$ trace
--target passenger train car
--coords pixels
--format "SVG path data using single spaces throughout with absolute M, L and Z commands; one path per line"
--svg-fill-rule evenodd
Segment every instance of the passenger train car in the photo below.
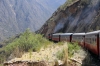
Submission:
M 78 42 L 78 44 L 84 47 L 85 39 L 85 33 L 73 33 L 72 38 L 72 42 Z
M 60 41 L 60 35 L 63 33 L 55 33 L 57 34 L 52 34 L 52 40 L 55 41 Z
M 65 34 L 61 34 L 59 38 L 60 38 L 60 41 L 66 41 L 71 42 L 72 38 L 72 34 L 74 33 L 63 33 Z
M 79 45 L 87 49 L 93 53 L 99 56 L 100 58 L 100 30 L 91 32 L 83 33 L 59 33 L 48 35 L 49 39 L 50 39 L 53 41 L 58 41 L 56 42 L 63 41 L 74 42 L 78 42 Z M 51 38 L 51 37 L 52 37 L 53 38 Z
M 100 55 L 99 52 L 100 54 L 100 38 L 99 40 L 100 34 L 99 36 L 100 32 L 100 31 L 92 31 L 94 32 L 90 32 L 86 33 L 85 38 L 85 47 L 93 52 L 94 54 L 99 55 Z
M 46 37 L 50 40 L 52 40 L 52 34 L 48 34 L 48 37 Z

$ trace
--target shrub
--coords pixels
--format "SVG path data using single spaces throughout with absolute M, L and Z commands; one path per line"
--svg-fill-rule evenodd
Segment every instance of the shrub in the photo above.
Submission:
M 56 53 L 56 57 L 60 60 L 62 60 L 66 61 L 68 57 L 68 46 L 66 42 L 60 42 L 59 41 L 58 46 L 61 45 L 63 45 L 63 48 Z
M 80 49 L 80 45 L 79 47 L 78 43 L 68 43 L 68 51 L 69 57 L 72 57 L 74 53 L 75 52 Z
M 67 6 L 68 6 L 77 0 L 68 0 L 63 4 L 65 5 L 60 6 L 60 9 L 65 10 Z
M 12 54 L 17 57 L 22 57 L 20 56 L 24 53 L 22 52 L 27 52 L 31 50 L 34 51 L 38 51 L 42 48 L 40 47 L 45 47 L 49 44 L 52 42 L 50 42 L 41 35 L 40 34 L 36 34 L 29 31 L 31 30 L 27 29 L 24 33 L 21 34 L 19 38 L 17 38 L 14 40 L 12 40 L 14 41 L 10 43 L 6 46 L 1 49 L 3 52 L 4 50 L 4 56 L 5 54 L 6 58 L 10 56 Z
M 60 60 L 62 60 L 63 59 L 65 54 L 64 49 L 61 50 L 56 53 L 57 58 Z

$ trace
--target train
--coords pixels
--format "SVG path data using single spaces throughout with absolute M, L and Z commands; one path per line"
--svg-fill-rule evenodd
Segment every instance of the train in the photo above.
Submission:
M 48 39 L 56 42 L 64 41 L 71 42 L 78 42 L 79 45 L 87 49 L 91 52 L 99 57 L 100 57 L 100 30 L 96 30 L 98 31 L 94 31 L 85 33 L 52 33 L 48 35 Z

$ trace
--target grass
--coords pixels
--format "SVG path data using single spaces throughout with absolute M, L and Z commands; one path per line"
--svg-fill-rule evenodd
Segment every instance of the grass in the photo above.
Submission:
M 3 54 L 0 54 L 0 59 L 3 60 L 1 63 L 5 60 L 7 60 L 11 54 L 15 57 L 21 57 L 21 55 L 25 52 L 30 52 L 30 56 L 32 51 L 33 52 L 34 50 L 34 52 L 39 51 L 42 47 L 46 47 L 50 44 L 53 44 L 42 36 L 43 35 L 33 33 L 29 31 L 31 30 L 27 29 L 26 31 L 19 36 L 19 38 L 17 38 L 2 48 L 1 47 L 0 52 Z
M 3 66 L 3 64 L 0 64 L 0 66 Z
M 63 60 L 65 58 L 68 58 L 69 55 L 69 57 L 73 57 L 74 53 L 80 49 L 80 45 L 79 47 L 78 43 L 66 43 L 68 45 L 65 45 L 65 47 L 61 50 L 56 53 L 56 55 L 59 60 Z M 58 45 L 63 45 L 64 43 L 65 42 L 59 42 Z M 68 46 L 68 49 L 67 47 Z M 66 57 L 66 56 L 67 56 L 67 57 Z
M 75 52 L 80 49 L 80 45 L 79 47 L 78 43 L 68 43 L 68 51 L 69 57 L 72 57 L 74 53 Z
M 66 8 L 67 7 L 74 3 L 74 2 L 78 0 L 68 0 L 61 6 L 60 7 L 61 10 L 65 10 Z M 81 0 L 81 4 L 87 5 L 91 3 L 89 2 L 92 0 Z
M 65 10 L 65 8 L 77 0 L 68 0 L 65 2 L 66 3 L 61 6 L 60 5 L 60 9 Z
M 56 55 L 59 60 L 62 60 L 63 59 L 65 54 L 65 53 L 63 48 L 62 50 L 58 51 Z
M 56 52 L 56 58 L 57 56 L 58 60 L 62 60 L 65 64 L 68 58 L 68 46 L 66 42 L 60 42 L 59 41 L 58 46 L 64 45 L 63 46 L 61 50 L 58 50 L 57 54 Z
M 61 45 L 62 45 L 66 42 L 59 42 L 56 44 Z
M 21 57 L 24 52 L 30 52 L 30 56 L 31 59 L 31 55 L 32 53 L 31 52 L 38 52 L 40 49 L 44 47 L 45 49 L 48 45 L 52 44 L 53 44 L 53 43 L 44 38 L 42 35 L 33 33 L 28 30 L 27 29 L 24 33 L 20 34 L 20 36 L 19 37 L 15 39 L 11 42 L 2 48 L 0 50 L 0 54 L 1 52 L 0 57 L 0 63 L 2 63 L 6 60 L 8 60 L 9 56 L 13 55 L 13 57 Z M 79 47 L 77 43 L 72 44 L 74 43 L 68 43 L 68 48 L 66 43 L 64 47 L 62 50 L 58 51 L 56 55 L 59 60 L 65 60 L 65 61 L 67 60 L 63 58 L 69 58 L 66 56 L 70 55 L 68 56 L 72 56 L 77 49 L 78 51 Z M 59 42 L 58 45 L 59 46 L 64 44 L 66 42 Z

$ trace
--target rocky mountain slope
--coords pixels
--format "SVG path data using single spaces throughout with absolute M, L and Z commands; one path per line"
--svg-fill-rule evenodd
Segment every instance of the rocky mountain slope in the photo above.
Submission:
M 7 37 L 9 37 L 22 32 L 26 30 L 26 28 L 29 28 L 33 31 L 35 31 L 41 27 L 44 23 L 51 15 L 59 6 L 65 2 L 65 0 L 0 0 L 0 40 L 2 40 L 6 38 Z
M 86 32 L 95 30 L 99 30 L 100 28 L 100 1 L 98 0 L 74 0 L 74 2 L 73 0 L 69 0 L 69 1 L 73 1 L 73 2 L 67 2 L 62 6 L 58 8 L 52 16 L 53 17 L 50 17 L 44 25 L 39 31 L 39 33 L 41 33 L 47 36 L 49 33 L 64 32 L 74 32 L 72 33 L 77 32 Z

